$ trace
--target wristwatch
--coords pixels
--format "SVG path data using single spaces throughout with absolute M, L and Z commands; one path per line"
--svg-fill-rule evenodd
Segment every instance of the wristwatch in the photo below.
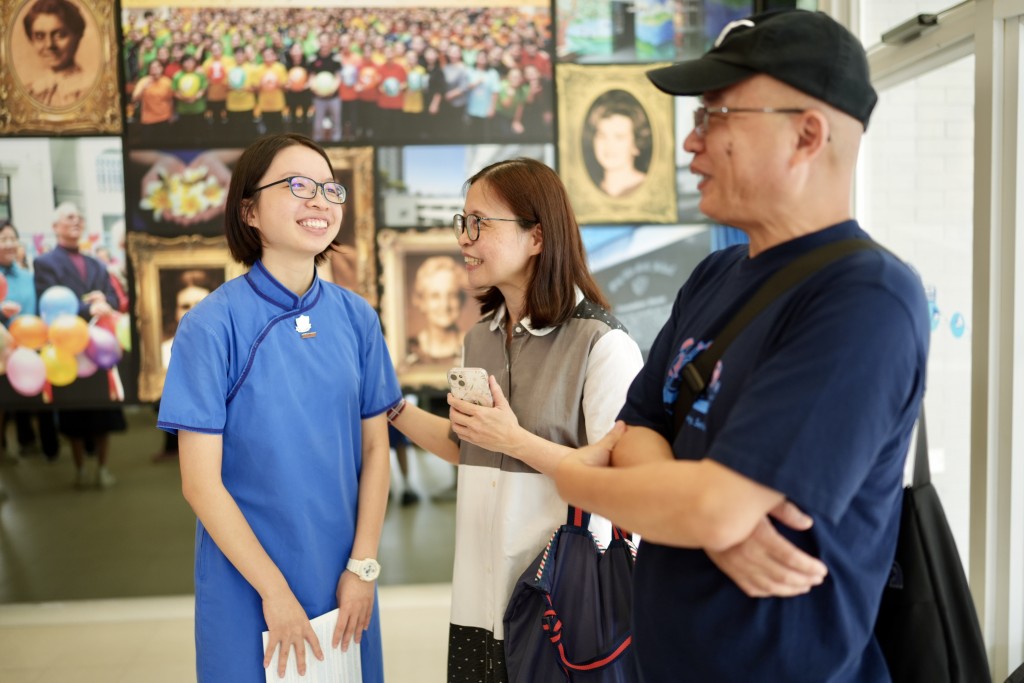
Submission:
M 369 558 L 361 560 L 350 558 L 347 564 L 346 569 L 356 574 L 362 581 L 371 582 L 377 579 L 380 573 L 381 566 L 375 559 Z

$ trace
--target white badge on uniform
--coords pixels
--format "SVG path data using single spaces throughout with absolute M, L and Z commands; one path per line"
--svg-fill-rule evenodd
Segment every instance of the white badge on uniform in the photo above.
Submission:
M 316 332 L 312 331 L 310 319 L 308 315 L 301 315 L 295 318 L 295 329 L 303 339 L 311 338 L 316 336 Z

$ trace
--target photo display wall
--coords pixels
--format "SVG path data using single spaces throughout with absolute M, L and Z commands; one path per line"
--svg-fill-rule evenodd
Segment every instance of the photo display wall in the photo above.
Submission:
M 538 159 L 558 170 L 571 193 L 593 270 L 619 316 L 646 352 L 690 270 L 713 248 L 737 240 L 734 230 L 711 225 L 698 209 L 699 197 L 682 142 L 692 127 L 693 98 L 670 98 L 649 85 L 645 70 L 702 54 L 727 23 L 754 11 L 749 0 L 707 0 L 466 2 L 442 0 L 426 5 L 390 0 L 380 6 L 327 0 L 303 9 L 286 0 L 161 0 L 0 0 L 0 226 L 0 262 L 2 314 L 0 401 L 1 407 L 90 407 L 159 400 L 177 321 L 209 292 L 245 270 L 230 258 L 223 232 L 224 207 L 233 167 L 247 144 L 261 134 L 294 131 L 323 144 L 348 195 L 336 251 L 318 274 L 361 295 L 378 309 L 400 381 L 410 390 L 444 387 L 445 370 L 459 360 L 462 336 L 480 315 L 451 226 L 454 213 L 462 212 L 464 180 L 490 163 L 519 155 Z M 87 292 L 73 270 L 50 267 L 70 241 L 86 262 Z M 90 291 L 101 290 L 110 309 L 94 315 Z

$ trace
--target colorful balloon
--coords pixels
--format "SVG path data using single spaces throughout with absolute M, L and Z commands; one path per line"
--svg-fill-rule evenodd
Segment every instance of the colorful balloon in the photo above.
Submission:
M 121 348 L 115 336 L 104 328 L 90 325 L 89 330 L 90 341 L 85 353 L 100 369 L 109 369 L 116 365 L 121 358 Z
M 261 90 L 266 91 L 272 91 L 276 89 L 280 86 L 280 80 L 278 74 L 274 71 L 271 70 L 266 72 L 261 78 L 260 83 Z
M 45 367 L 46 379 L 54 386 L 66 386 L 70 384 L 77 378 L 78 366 L 75 356 L 49 343 L 40 351 L 39 355 Z
M 61 314 L 70 314 L 77 315 L 80 307 L 79 297 L 68 287 L 58 285 L 50 287 L 43 292 L 39 300 L 39 314 L 45 322 L 49 323 Z
M 338 87 L 338 83 L 336 78 L 333 73 L 326 71 L 321 71 L 315 75 L 310 87 L 311 91 L 316 95 L 324 98 L 333 96 L 336 92 Z
M 29 314 L 24 314 L 16 317 L 10 324 L 9 331 L 14 339 L 18 346 L 37 350 L 47 342 L 47 325 L 40 317 Z
M 121 314 L 116 312 L 112 312 L 96 319 L 94 324 L 109 331 L 113 334 L 116 334 L 117 323 L 121 316 Z
M 8 283 L 6 277 L 0 272 L 0 301 L 5 300 L 8 292 Z
M 122 349 L 127 352 L 131 352 L 131 320 L 129 315 L 123 314 L 118 318 L 114 332 L 116 338 Z
M 88 325 L 85 320 L 76 315 L 62 314 L 53 320 L 49 326 L 48 337 L 51 344 L 55 347 L 64 351 L 72 356 L 84 352 L 89 343 L 89 336 Z
M 240 66 L 236 66 L 229 71 L 227 80 L 228 84 L 231 89 L 241 89 L 246 85 L 247 77 L 245 69 Z
M 24 396 L 37 396 L 42 390 L 46 381 L 46 368 L 38 353 L 28 348 L 16 348 L 7 361 L 7 378 L 14 390 Z
M 398 79 L 394 77 L 387 77 L 382 84 L 382 88 L 385 95 L 389 97 L 394 97 L 401 93 L 400 85 L 401 85 Z
M 178 90 L 180 94 L 186 97 L 193 97 L 200 91 L 201 81 L 198 75 L 194 73 L 182 73 L 178 80 Z
M 300 66 L 297 66 L 290 69 L 288 73 L 288 88 L 295 92 L 299 92 L 305 88 L 308 80 L 308 73 L 306 69 Z
M 76 356 L 77 368 L 77 376 L 80 378 L 89 377 L 96 373 L 99 367 L 83 352 Z

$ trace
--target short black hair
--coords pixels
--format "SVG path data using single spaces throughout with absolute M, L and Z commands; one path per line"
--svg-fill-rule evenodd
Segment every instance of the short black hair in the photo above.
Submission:
M 67 0 L 36 0 L 24 17 L 23 24 L 27 36 L 31 41 L 32 35 L 32 26 L 36 18 L 43 14 L 51 14 L 59 17 L 70 32 L 80 39 L 84 33 L 86 27 L 84 18 L 80 10 L 72 3 Z
M 250 267 L 263 256 L 263 243 L 259 232 L 247 223 L 247 217 L 256 187 L 279 152 L 285 148 L 297 145 L 305 146 L 317 152 L 326 162 L 333 177 L 335 172 L 329 158 L 323 148 L 311 139 L 299 134 L 287 133 L 266 135 L 258 139 L 243 152 L 232 173 L 225 209 L 225 233 L 232 258 Z M 323 263 L 334 248 L 333 243 L 315 257 L 316 265 Z

